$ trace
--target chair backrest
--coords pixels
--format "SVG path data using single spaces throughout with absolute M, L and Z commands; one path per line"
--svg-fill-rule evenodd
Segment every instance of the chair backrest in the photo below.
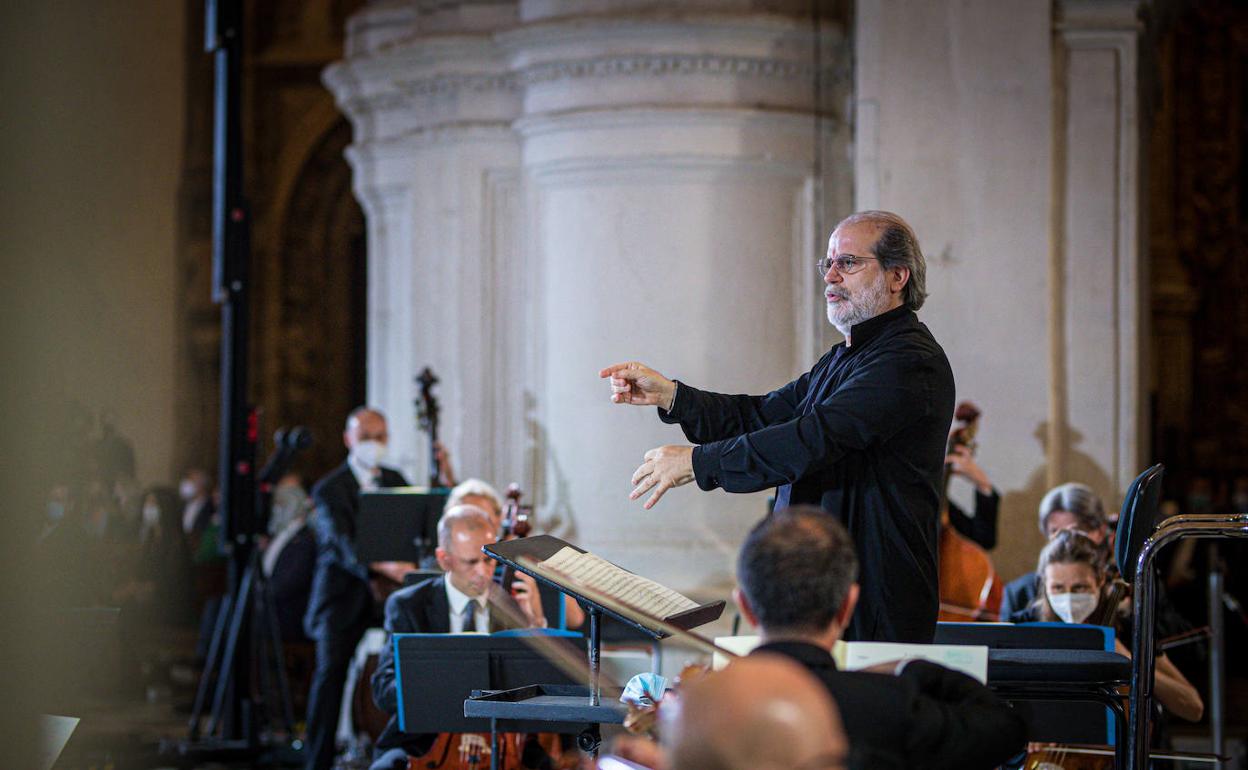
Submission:
M 982 645 L 994 649 L 1007 649 L 1114 650 L 1114 629 L 1100 626 L 1054 622 L 1011 624 L 981 623 L 939 622 L 935 634 L 933 644 L 972 645 Z
M 1115 556 L 1123 579 L 1129 583 L 1135 579 L 1135 563 L 1145 541 L 1156 528 L 1164 466 L 1159 463 L 1147 469 L 1136 477 L 1128 489 L 1121 508 L 1117 530 Z

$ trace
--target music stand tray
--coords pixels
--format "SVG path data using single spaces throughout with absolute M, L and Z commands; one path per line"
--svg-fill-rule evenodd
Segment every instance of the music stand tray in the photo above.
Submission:
M 612 697 L 606 702 L 590 706 L 590 688 L 583 685 L 560 685 L 540 684 L 499 691 L 476 691 L 464 704 L 465 716 L 504 720 L 533 720 L 547 722 L 602 724 L 623 724 L 627 709 L 618 701 L 619 691 L 607 693 Z

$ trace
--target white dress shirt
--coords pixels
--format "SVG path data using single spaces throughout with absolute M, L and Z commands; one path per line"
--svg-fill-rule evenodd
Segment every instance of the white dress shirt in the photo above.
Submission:
M 369 469 L 358 463 L 354 456 L 349 455 L 347 462 L 349 467 L 353 473 L 360 487 L 361 492 L 374 491 L 380 488 L 380 480 L 381 472 L 380 468 Z
M 488 633 L 490 614 L 486 596 L 471 598 L 453 586 L 449 574 L 444 581 L 449 607 L 450 633 L 463 633 L 465 609 L 469 602 L 474 602 L 474 613 L 476 632 Z

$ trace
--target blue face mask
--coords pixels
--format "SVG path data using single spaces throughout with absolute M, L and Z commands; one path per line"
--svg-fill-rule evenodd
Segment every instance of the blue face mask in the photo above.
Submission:
M 58 522 L 64 518 L 65 512 L 65 507 L 64 503 L 57 501 L 51 501 L 48 503 L 47 514 L 48 519 L 53 522 Z

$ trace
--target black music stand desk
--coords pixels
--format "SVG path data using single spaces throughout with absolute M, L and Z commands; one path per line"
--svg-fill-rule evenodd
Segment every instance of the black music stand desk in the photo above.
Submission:
M 493 558 L 533 577 L 540 583 L 551 586 L 577 600 L 586 610 L 589 620 L 588 662 L 590 667 L 588 687 L 534 685 L 503 692 L 483 693 L 464 702 L 464 714 L 481 717 L 564 721 L 593 721 L 597 723 L 622 723 L 626 709 L 616 701 L 603 705 L 599 676 L 602 619 L 608 616 L 656 641 L 668 637 L 668 632 L 617 613 L 578 593 L 576 589 L 536 574 L 519 560 L 526 557 L 539 562 L 544 561 L 567 546 L 585 554 L 583 549 L 549 535 L 539 535 L 485 546 L 483 550 Z M 665 622 L 685 631 L 715 620 L 722 614 L 726 602 L 719 600 L 664 618 Z M 592 754 L 598 749 L 596 742 L 592 747 L 582 744 L 581 749 Z
M 393 634 L 391 641 L 394 647 L 398 696 L 398 726 L 404 733 L 488 732 L 492 734 L 492 756 L 497 757 L 497 731 L 528 732 L 597 733 L 597 722 L 571 716 L 566 720 L 527 720 L 524 716 L 467 714 L 463 704 L 475 693 L 517 689 L 538 680 L 554 682 L 550 687 L 578 689 L 576 684 L 519 635 L 504 632 L 500 634 Z M 565 632 L 550 632 L 548 642 L 567 645 L 579 654 L 585 643 L 582 636 Z

